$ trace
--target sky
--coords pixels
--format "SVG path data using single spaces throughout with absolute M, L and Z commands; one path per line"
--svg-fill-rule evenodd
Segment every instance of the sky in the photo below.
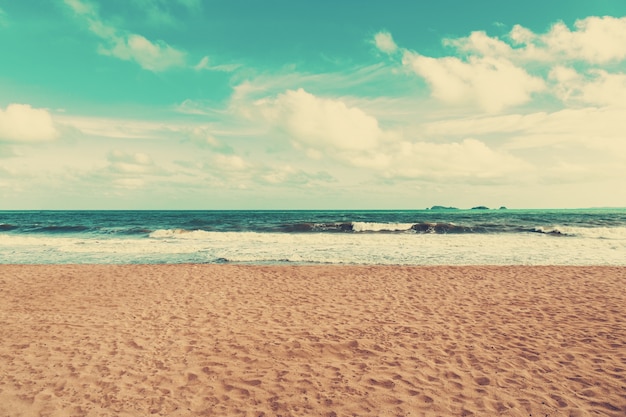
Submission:
M 626 2 L 622 0 L 491 0 L 389 1 L 345 0 L 0 0 L 0 210 L 45 209 L 422 209 L 429 206 L 536 208 L 626 207 Z

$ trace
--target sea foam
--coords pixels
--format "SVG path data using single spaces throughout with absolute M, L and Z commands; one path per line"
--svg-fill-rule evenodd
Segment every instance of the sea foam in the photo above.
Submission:
M 411 230 L 414 224 L 412 223 L 386 223 L 364 222 L 352 222 L 352 230 L 356 232 L 376 232 L 387 231 L 391 232 L 396 231 L 407 231 Z

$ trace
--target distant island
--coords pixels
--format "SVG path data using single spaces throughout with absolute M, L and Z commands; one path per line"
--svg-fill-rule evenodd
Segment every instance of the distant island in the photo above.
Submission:
M 451 206 L 433 205 L 435 206 L 429 207 L 431 208 L 426 208 L 426 210 L 460 210 L 459 208 Z M 471 210 L 491 210 L 489 207 L 481 205 L 482 206 L 476 206 L 471 208 Z M 507 210 L 507 206 L 500 206 L 498 210 Z

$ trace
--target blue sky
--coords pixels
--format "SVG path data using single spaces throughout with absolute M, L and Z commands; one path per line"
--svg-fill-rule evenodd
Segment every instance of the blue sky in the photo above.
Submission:
M 626 116 L 626 2 L 620 0 L 576 1 L 368 1 L 205 0 L 0 0 L 0 209 L 220 209 L 421 208 L 436 204 L 459 206 L 562 207 L 626 206 Z

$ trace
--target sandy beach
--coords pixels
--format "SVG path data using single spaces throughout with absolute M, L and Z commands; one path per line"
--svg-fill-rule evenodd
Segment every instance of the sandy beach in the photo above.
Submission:
M 358 416 L 626 416 L 626 267 L 396 267 L 184 265 L 88 266 L 62 265 L 16 266 L 0 264 L 0 416 Z

